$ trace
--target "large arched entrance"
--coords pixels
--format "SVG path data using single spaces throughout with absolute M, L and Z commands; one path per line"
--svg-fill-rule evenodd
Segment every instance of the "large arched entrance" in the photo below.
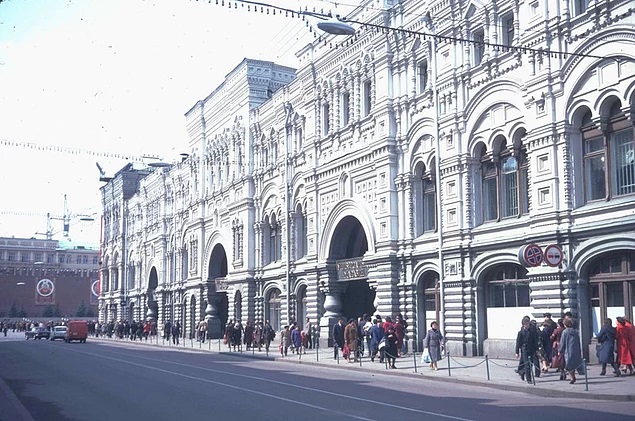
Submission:
M 220 338 L 225 329 L 226 324 L 229 316 L 229 302 L 227 292 L 227 286 L 226 277 L 228 273 L 228 265 L 226 253 L 224 247 L 220 244 L 216 244 L 213 249 L 209 260 L 208 271 L 207 289 L 208 291 L 206 313 L 206 319 L 208 323 L 208 337 L 213 338 Z
M 367 273 L 362 261 L 363 256 L 368 250 L 368 241 L 365 231 L 358 219 L 352 216 L 346 216 L 336 226 L 329 250 L 329 260 L 335 262 L 342 293 L 342 302 L 341 314 L 347 318 L 356 318 L 365 314 L 371 315 L 375 312 L 374 302 L 375 298 L 375 290 L 371 289 L 367 281 Z
M 156 268 L 153 266 L 150 271 L 148 283 L 147 296 L 147 301 L 148 309 L 146 315 L 146 319 L 149 321 L 157 321 L 158 311 L 158 304 L 156 300 L 155 292 L 158 285 L 158 276 Z

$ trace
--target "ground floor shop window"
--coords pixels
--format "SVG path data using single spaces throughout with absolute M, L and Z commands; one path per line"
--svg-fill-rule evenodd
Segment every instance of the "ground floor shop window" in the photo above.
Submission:
M 591 316 L 591 328 L 594 336 L 596 336 L 606 318 L 612 318 L 614 326 L 616 317 L 625 317 L 632 321 L 635 314 L 635 252 L 611 252 L 597 258 L 591 265 L 589 273 L 589 293 Z
M 531 316 L 530 295 L 529 281 L 527 277 L 527 270 L 518 265 L 512 264 L 498 265 L 488 273 L 485 280 L 487 329 L 487 337 L 495 339 L 515 339 L 521 324 L 521 319 L 525 316 Z

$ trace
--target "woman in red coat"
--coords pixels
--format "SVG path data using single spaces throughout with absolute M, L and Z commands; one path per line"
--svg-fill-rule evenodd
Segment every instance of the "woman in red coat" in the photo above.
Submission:
M 631 351 L 632 353 L 633 333 L 633 326 L 622 317 L 617 317 L 616 341 L 616 345 L 618 360 L 622 370 L 625 374 L 628 370 L 633 375 L 633 367 L 632 365 L 633 361 Z

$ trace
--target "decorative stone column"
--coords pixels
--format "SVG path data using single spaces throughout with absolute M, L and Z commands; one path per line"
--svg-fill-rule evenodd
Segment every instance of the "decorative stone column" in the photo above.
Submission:
M 207 304 L 205 308 L 205 319 L 208 325 L 207 332 L 208 339 L 218 339 L 222 337 L 222 326 L 220 318 L 220 294 L 216 293 L 216 280 L 212 279 L 208 279 L 204 288 L 204 295 L 206 298 Z
M 342 287 L 337 280 L 337 273 L 335 267 L 335 263 L 327 263 L 327 268 L 323 269 L 327 278 L 320 284 L 319 291 L 324 294 L 324 315 L 319 319 L 320 333 L 320 347 L 329 347 L 333 345 L 332 328 L 337 322 L 342 315 Z

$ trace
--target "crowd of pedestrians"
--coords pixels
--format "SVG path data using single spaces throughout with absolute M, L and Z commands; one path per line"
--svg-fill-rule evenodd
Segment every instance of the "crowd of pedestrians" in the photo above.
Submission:
M 570 384 L 576 383 L 578 374 L 583 375 L 585 367 L 582 355 L 580 336 L 576 322 L 571 312 L 566 312 L 564 317 L 556 322 L 552 321 L 550 313 L 545 313 L 543 322 L 540 329 L 535 321 L 526 316 L 521 320 L 521 328 L 517 335 L 516 344 L 516 356 L 519 360 L 517 371 L 523 381 L 530 383 L 537 377 L 553 368 L 560 376 L 560 380 L 566 380 L 568 375 Z M 634 371 L 633 362 L 635 355 L 635 329 L 628 319 L 618 317 L 617 330 L 613 325 L 612 319 L 607 318 L 597 335 L 597 356 L 602 368 L 600 375 L 606 375 L 606 368 L 609 364 L 613 369 L 614 376 L 618 377 L 627 373 L 632 375 Z

